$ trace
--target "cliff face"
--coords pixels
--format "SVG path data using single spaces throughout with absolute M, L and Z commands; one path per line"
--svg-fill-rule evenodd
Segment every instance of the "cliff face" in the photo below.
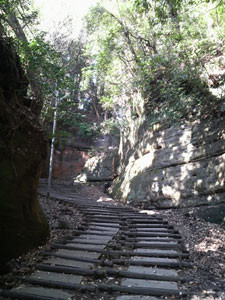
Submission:
M 57 178 L 66 179 L 75 177 L 79 174 L 80 174 L 89 156 L 88 153 L 89 152 L 78 150 L 75 148 L 64 148 L 63 150 L 59 149 L 56 150 L 54 155 L 54 162 L 53 177 Z
M 0 140 L 0 244 L 0 266 L 10 259 L 20 255 L 31 248 L 45 242 L 49 234 L 48 224 L 37 199 L 37 190 L 41 169 L 41 163 L 46 155 L 46 143 L 43 137 L 43 133 L 37 121 L 37 116 L 27 106 L 29 102 L 26 96 L 28 84 L 18 58 L 11 46 L 6 40 L 0 38 Z
M 81 142 L 77 138 L 69 138 L 61 144 L 60 144 L 55 147 L 53 163 L 53 172 L 52 174 L 53 178 L 64 179 L 71 179 L 75 177 L 80 174 L 84 166 L 90 155 L 89 153 L 91 149 L 91 145 L 89 143 Z M 47 178 L 49 170 L 49 162 L 50 148 L 49 153 L 43 165 L 42 177 Z
M 160 208 L 175 207 L 183 207 L 203 205 L 209 205 L 225 201 L 225 119 L 220 119 L 208 122 L 195 122 L 194 124 L 177 126 L 165 129 L 155 128 L 150 130 L 146 127 L 145 122 L 136 121 L 130 129 L 130 132 L 125 134 L 122 138 L 120 153 L 121 159 L 121 169 L 119 178 L 115 181 L 112 190 L 113 195 L 126 203 L 139 204 L 143 202 Z
M 111 180 L 117 172 L 116 171 L 118 164 L 118 157 L 117 152 L 119 140 L 118 137 L 114 137 L 110 135 L 100 135 L 96 137 L 82 140 L 79 136 L 74 133 L 71 137 L 61 141 L 56 147 L 54 152 L 53 173 L 53 178 L 62 179 L 75 179 L 80 174 L 79 178 L 85 177 L 87 181 L 98 181 Z M 42 177 L 48 177 L 49 161 L 49 157 L 45 160 Z

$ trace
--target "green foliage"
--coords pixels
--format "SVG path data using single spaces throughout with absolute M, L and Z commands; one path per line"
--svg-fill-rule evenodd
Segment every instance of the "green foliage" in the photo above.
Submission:
M 79 126 L 79 128 L 81 136 L 88 137 L 93 136 L 94 134 L 93 127 L 89 125 L 91 124 L 85 123 L 80 123 Z
M 55 50 L 50 44 L 45 41 L 45 33 L 40 33 L 27 44 L 22 44 L 24 43 L 19 42 L 19 51 L 20 57 L 22 62 L 25 67 L 29 65 L 29 66 L 37 75 L 37 79 L 41 87 L 43 93 L 45 97 L 54 97 L 55 91 L 55 85 L 57 80 L 58 89 L 59 88 L 63 89 L 67 86 L 67 82 L 63 79 L 65 75 L 65 70 L 62 69 L 60 63 L 60 53 Z
M 14 43 L 16 49 L 24 68 L 27 73 L 27 76 L 30 83 L 30 98 L 41 98 L 37 100 L 44 101 L 46 98 L 49 105 L 48 98 L 55 98 L 56 81 L 57 83 L 57 88 L 63 90 L 68 89 L 68 83 L 65 79 L 65 71 L 62 67 L 61 58 L 61 53 L 54 48 L 50 43 L 46 41 L 46 34 L 37 29 L 38 19 L 38 13 L 36 9 L 34 9 L 32 0 L 2 0 L 0 8 L 1 25 L 5 35 L 9 36 Z
M 106 120 L 101 123 L 101 127 L 100 130 L 102 134 L 110 134 L 115 136 L 120 134 L 120 125 L 118 121 L 117 121 L 113 118 Z
M 224 63 L 217 60 L 224 55 L 225 21 L 225 6 L 224 1 L 174 0 L 102 0 L 94 7 L 90 11 L 86 17 L 86 25 L 87 37 L 81 36 L 73 40 L 61 33 L 61 27 L 71 27 L 70 19 L 66 20 L 56 28 L 56 32 L 52 36 L 50 42 L 46 42 L 45 34 L 37 30 L 36 25 L 38 21 L 37 12 L 33 7 L 31 0 L 0 0 L 0 11 L 1 23 L 9 36 L 13 36 L 25 69 L 31 68 L 35 73 L 41 87 L 45 100 L 42 112 L 42 120 L 48 127 L 53 118 L 53 108 L 55 96 L 57 90 L 60 99 L 66 94 L 67 98 L 60 102 L 58 114 L 60 130 L 74 130 L 87 137 L 98 133 L 100 127 L 91 122 L 85 116 L 91 111 L 95 113 L 98 121 L 102 120 L 105 111 L 105 118 L 112 117 L 123 127 L 127 126 L 126 119 L 135 119 L 145 114 L 151 123 L 160 122 L 172 123 L 187 120 L 194 120 L 200 118 L 208 118 L 224 110 L 225 84 Z M 27 42 L 21 42 L 15 37 L 16 29 L 10 27 L 8 22 L 10 14 L 15 14 L 27 36 Z M 109 124 L 105 124 L 105 129 L 113 130 L 114 126 L 109 119 Z
M 59 128 L 63 128 L 68 132 L 71 134 L 75 132 L 75 133 L 79 135 L 83 138 L 92 137 L 98 134 L 99 132 L 99 126 L 94 122 L 90 124 L 87 119 L 85 112 L 82 112 L 77 108 L 77 104 L 68 99 L 63 101 L 62 101 L 59 106 L 58 116 Z
M 111 109 L 113 105 L 113 99 L 109 97 L 105 96 L 102 96 L 100 100 L 100 102 L 103 106 L 105 108 Z
M 212 69 L 209 69 L 209 64 L 216 66 L 213 62 L 218 56 L 223 56 L 225 33 L 225 6 L 224 1 L 207 1 L 189 0 L 185 1 L 175 0 L 159 0 L 109 1 L 102 1 L 88 13 L 87 20 L 87 25 L 89 36 L 88 50 L 92 49 L 92 63 L 84 74 L 89 81 L 94 77 L 99 87 L 104 81 L 104 93 L 101 94 L 100 101 L 105 109 L 111 110 L 118 120 L 123 120 L 126 116 L 131 118 L 146 114 L 152 123 L 157 122 L 167 122 L 171 123 L 202 118 L 209 118 L 221 112 L 224 108 L 224 92 L 225 78 L 224 73 L 217 75 L 211 75 Z M 209 79 L 213 76 L 214 80 L 213 87 Z M 216 91 L 216 87 L 221 89 L 220 94 Z M 223 70 L 222 64 L 221 69 L 216 71 L 217 73 Z

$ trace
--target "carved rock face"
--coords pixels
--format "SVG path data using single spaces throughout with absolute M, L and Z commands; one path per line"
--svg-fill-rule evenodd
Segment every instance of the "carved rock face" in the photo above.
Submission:
M 215 120 L 198 122 L 193 124 L 177 126 L 155 131 L 149 129 L 139 132 L 138 138 L 134 142 L 135 146 L 131 146 L 130 135 L 124 137 L 124 146 L 121 154 L 122 158 L 123 168 L 119 178 L 114 182 L 112 190 L 115 197 L 120 198 L 126 203 L 139 204 L 143 202 L 160 208 L 179 207 L 191 207 L 203 205 L 211 205 L 224 202 L 225 188 L 225 118 Z
M 87 161 L 82 171 L 82 172 L 77 178 L 78 181 L 104 181 L 113 180 L 117 174 L 118 164 L 118 154 L 115 152 L 105 152 L 101 153 L 97 155 L 92 157 L 88 160 Z
M 12 258 L 18 256 L 32 248 L 45 242 L 49 234 L 49 229 L 48 224 L 37 199 L 37 189 L 41 171 L 41 164 L 46 154 L 46 143 L 44 140 L 43 133 L 37 121 L 37 116 L 33 115 L 29 109 L 25 106 L 25 99 L 27 87 L 27 81 L 17 56 L 10 45 L 6 43 L 3 39 L 0 39 L 0 140 L 0 239 L 0 265 Z
M 61 150 L 57 149 L 55 152 L 54 156 L 54 160 L 53 177 L 63 179 L 76 177 L 79 173 L 80 174 L 84 166 L 86 161 L 88 160 L 89 156 L 88 152 L 76 150 L 76 149 L 65 147 L 65 148 Z

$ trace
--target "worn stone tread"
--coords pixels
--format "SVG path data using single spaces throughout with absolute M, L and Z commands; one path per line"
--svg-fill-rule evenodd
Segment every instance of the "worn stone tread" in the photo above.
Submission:
M 78 245 L 79 243 L 79 245 L 81 244 L 85 245 L 84 244 L 88 245 L 91 244 L 101 245 L 104 243 L 102 242 L 107 243 L 111 240 L 111 238 L 106 240 L 104 239 L 82 239 L 74 238 L 76 239 L 72 239 L 70 242 L 70 243 Z
M 172 276 L 178 278 L 178 272 L 174 270 L 168 269 L 148 267 L 133 266 L 129 266 L 129 269 L 128 267 L 127 271 L 132 272 L 143 274 L 155 275 L 166 276 Z
M 138 256 L 138 253 L 144 253 L 148 254 L 146 253 L 152 254 L 150 253 L 155 253 L 157 254 L 158 252 L 159 256 L 161 254 L 168 254 L 168 255 L 173 254 L 177 254 L 181 253 L 175 250 L 165 249 L 166 250 L 162 249 L 150 249 L 136 248 L 138 249 L 134 249 L 134 253 L 137 253 Z
M 131 287 L 129 286 L 136 287 L 151 288 L 160 290 L 165 289 L 169 290 L 172 292 L 177 292 L 179 291 L 178 286 L 176 282 L 166 281 L 158 281 L 139 279 L 129 279 L 131 278 L 123 280 L 122 281 L 121 285 L 124 286 Z
M 109 242 L 112 238 L 112 236 L 108 236 L 96 235 L 92 234 L 94 235 L 83 234 L 85 235 L 80 235 L 73 239 L 80 238 L 78 239 L 91 240 L 99 240 L 103 242 L 101 243 L 108 243 L 108 240 Z
M 172 231 L 167 228 L 161 227 L 157 227 L 147 228 L 143 227 L 139 228 L 139 226 L 136 230 L 135 228 L 131 230 L 134 232 L 138 232 L 136 233 L 143 232 L 159 232 L 157 231 L 162 232 L 167 232 Z
M 96 226 L 102 226 L 100 227 L 107 226 L 105 228 L 109 227 L 114 228 L 118 228 L 118 230 L 120 225 L 116 223 L 111 223 L 97 222 L 92 222 L 89 224 Z
M 74 245 L 74 243 L 68 243 L 65 245 L 70 246 L 75 246 L 86 250 L 91 249 L 96 250 L 94 249 L 99 250 L 103 250 L 105 247 L 104 243 L 103 245 L 96 245 L 88 244 L 90 245 L 84 244 L 82 244 L 78 243 Z
M 135 295 L 132 295 L 128 296 L 120 296 L 115 299 L 118 300 L 159 300 L 162 298 L 158 298 L 150 296 L 141 296 Z
M 111 236 L 112 238 L 114 234 L 108 231 L 102 230 L 103 231 L 91 230 L 91 229 L 84 232 L 87 234 L 91 234 L 95 235 L 93 234 L 100 235 L 103 237 L 106 236 Z
M 85 262 L 76 261 L 64 259 L 58 258 L 50 258 L 46 260 L 42 263 L 45 264 L 60 266 L 64 266 L 80 268 L 84 268 L 85 269 L 94 267 L 93 266 L 93 264 Z
M 154 246 L 157 250 L 157 246 L 161 248 L 162 247 L 164 246 L 169 248 L 169 247 L 173 248 L 172 247 L 179 245 L 178 242 L 169 241 L 167 242 L 157 242 L 153 241 L 155 242 L 151 241 L 140 241 L 136 242 L 137 246 L 135 247 L 141 247 L 145 245 L 150 245 L 148 246 L 154 245 Z
M 60 273 L 50 272 L 40 271 L 36 271 L 36 272 L 29 276 L 29 278 L 36 279 L 46 280 L 58 282 L 62 282 L 74 284 L 73 283 L 79 284 L 81 281 L 83 276 L 75 275 Z
M 27 295 L 27 297 L 29 297 L 29 295 L 35 295 L 43 297 L 49 297 L 55 300 L 71 300 L 73 295 L 71 293 L 63 291 L 56 289 L 39 287 L 35 287 L 23 285 L 19 287 L 11 290 L 11 292 L 22 293 Z M 26 298 L 28 299 L 30 298 Z
M 142 257 L 136 256 L 132 258 L 131 261 L 133 260 L 141 262 L 144 261 L 152 262 L 156 263 L 157 266 L 157 263 L 178 263 L 180 262 L 176 259 L 168 258 L 162 258 L 146 257 Z
M 97 230 L 105 232 L 109 231 L 115 233 L 116 234 L 118 230 L 117 228 L 111 228 L 107 227 L 105 228 L 100 226 L 97 226 L 90 224 L 90 230 Z M 102 229 L 104 228 L 104 230 Z
M 157 236 L 153 237 L 136 237 L 132 239 L 135 239 L 136 242 L 142 242 L 140 241 L 144 242 L 151 241 L 153 238 L 155 242 L 156 239 L 159 239 L 159 242 L 162 238 L 165 242 L 176 242 L 177 240 L 170 237 L 164 236 L 166 237 L 160 237 Z
M 58 250 L 56 251 L 58 252 L 54 252 L 57 254 L 71 256 L 86 258 L 95 259 L 99 258 L 101 254 L 100 253 L 84 251 L 74 250 L 60 249 Z
M 146 223 L 136 224 L 127 224 L 131 227 L 136 228 L 150 228 L 159 227 L 163 227 L 168 228 L 168 224 L 165 224 L 161 222 L 162 223 L 156 224 L 150 224 L 148 223 L 144 224 Z M 152 226 L 154 227 L 151 227 Z

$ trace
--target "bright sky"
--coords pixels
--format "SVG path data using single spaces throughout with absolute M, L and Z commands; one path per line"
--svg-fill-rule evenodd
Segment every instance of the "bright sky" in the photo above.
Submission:
M 59 22 L 64 20 L 67 16 L 71 16 L 73 20 L 73 28 L 70 28 L 74 35 L 78 34 L 82 26 L 82 19 L 87 12 L 90 7 L 96 4 L 97 0 L 34 0 L 35 6 L 40 7 L 41 19 L 41 29 L 45 31 L 50 32 L 54 31 L 55 25 Z

